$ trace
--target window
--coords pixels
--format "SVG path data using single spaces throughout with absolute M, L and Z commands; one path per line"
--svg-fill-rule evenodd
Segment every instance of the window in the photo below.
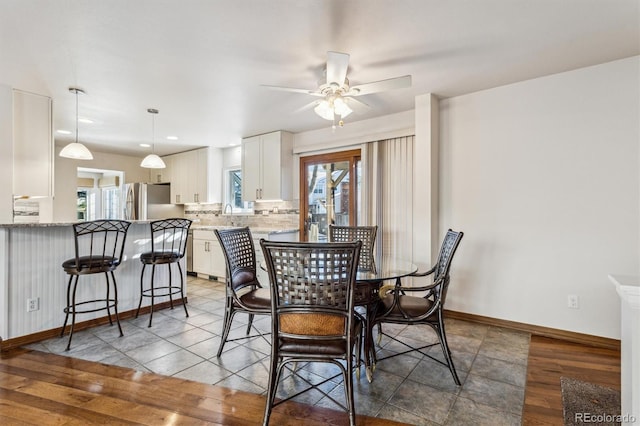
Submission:
M 102 196 L 103 218 L 106 219 L 120 219 L 121 215 L 120 213 L 121 193 L 119 187 L 113 187 L 109 188 L 102 188 Z
M 226 188 L 224 196 L 225 198 L 225 204 L 223 208 L 223 213 L 231 213 L 228 209 L 231 205 L 232 213 L 245 212 L 253 212 L 253 203 L 249 202 L 242 202 L 242 174 L 241 169 L 229 169 L 225 176 L 226 181 L 225 188 Z

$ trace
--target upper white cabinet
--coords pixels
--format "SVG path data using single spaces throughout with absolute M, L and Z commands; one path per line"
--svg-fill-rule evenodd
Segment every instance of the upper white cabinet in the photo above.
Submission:
M 208 147 L 165 157 L 162 158 L 171 163 L 170 181 L 171 185 L 171 199 L 174 204 L 197 203 L 210 203 L 221 202 L 222 180 L 222 151 L 218 148 Z
M 170 183 L 172 179 L 172 170 L 173 156 L 166 156 L 162 158 L 166 166 L 165 168 L 161 169 L 150 169 L 150 178 L 149 182 L 154 183 Z
M 292 200 L 293 156 L 293 137 L 290 133 L 279 131 L 243 139 L 242 144 L 242 197 L 243 201 L 267 200 Z
M 13 89 L 13 194 L 17 196 L 53 196 L 54 158 L 54 150 L 52 126 L 52 98 Z

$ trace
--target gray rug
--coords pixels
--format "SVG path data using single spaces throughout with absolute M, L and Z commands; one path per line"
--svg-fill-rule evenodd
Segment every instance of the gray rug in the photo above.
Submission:
M 587 424 L 592 425 L 620 425 L 621 401 L 620 391 L 613 389 L 567 377 L 561 377 L 561 383 L 563 407 L 564 421 L 565 426 L 583 425 Z

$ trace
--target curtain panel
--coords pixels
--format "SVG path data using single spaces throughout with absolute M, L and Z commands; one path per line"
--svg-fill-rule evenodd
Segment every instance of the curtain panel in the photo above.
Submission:
M 389 255 L 413 261 L 413 167 L 415 136 L 407 136 L 368 143 L 362 155 L 365 160 L 363 171 L 363 181 L 366 185 L 363 192 L 363 224 L 378 224 L 378 233 L 376 247 L 377 254 Z

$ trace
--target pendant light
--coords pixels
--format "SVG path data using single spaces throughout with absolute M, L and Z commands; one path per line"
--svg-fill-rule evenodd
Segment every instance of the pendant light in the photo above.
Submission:
M 152 153 L 146 156 L 141 162 L 140 166 L 144 168 L 149 168 L 156 169 L 165 168 L 166 166 L 163 160 L 159 156 L 154 153 L 155 143 L 155 116 L 159 111 L 156 109 L 150 109 L 152 108 L 146 110 L 152 115 Z
M 78 141 L 78 96 L 85 93 L 82 89 L 71 87 L 70 86 L 69 91 L 76 94 L 76 131 L 75 142 L 69 144 L 62 149 L 59 155 L 63 157 L 74 159 L 85 160 L 92 160 L 93 158 L 91 153 L 83 144 Z

